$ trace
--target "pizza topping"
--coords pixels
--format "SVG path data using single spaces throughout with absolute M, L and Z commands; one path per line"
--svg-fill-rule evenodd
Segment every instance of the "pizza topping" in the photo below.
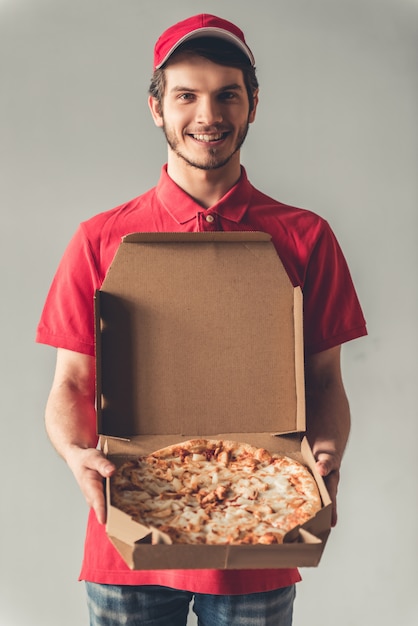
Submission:
M 191 440 L 124 463 L 111 479 L 111 500 L 113 505 L 124 511 L 140 523 L 168 535 L 172 542 L 184 543 L 231 544 L 264 544 L 281 543 L 287 531 L 311 518 L 322 506 L 315 481 L 306 467 L 291 458 L 272 454 L 266 450 L 234 442 L 211 440 Z

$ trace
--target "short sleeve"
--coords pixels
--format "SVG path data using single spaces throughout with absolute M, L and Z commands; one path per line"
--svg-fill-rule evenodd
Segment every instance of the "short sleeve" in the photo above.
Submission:
M 94 296 L 96 289 L 100 287 L 100 282 L 96 259 L 82 225 L 80 225 L 67 247 L 61 260 L 47 296 L 41 317 L 37 328 L 36 341 L 42 343 L 87 354 L 94 356 Z
M 365 321 L 345 257 L 334 234 L 326 221 L 323 221 L 321 232 L 312 249 L 307 264 L 303 287 L 304 305 L 304 320 L 305 352 L 309 354 L 322 351 L 367 334 Z

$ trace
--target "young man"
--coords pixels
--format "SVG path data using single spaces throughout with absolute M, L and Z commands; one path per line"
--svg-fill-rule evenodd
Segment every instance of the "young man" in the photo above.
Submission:
M 101 284 L 123 235 L 137 231 L 228 231 L 251 230 L 269 232 L 293 284 L 301 286 L 304 294 L 304 328 L 306 352 L 307 432 L 320 472 L 325 478 L 334 505 L 333 525 L 336 521 L 336 496 L 340 466 L 349 431 L 349 409 L 340 371 L 340 344 L 365 334 L 365 323 L 344 258 L 328 224 L 315 214 L 281 204 L 258 191 L 250 183 L 240 161 L 240 148 L 257 111 L 258 89 L 253 56 L 239 27 L 216 16 L 198 15 L 174 25 L 162 34 L 154 49 L 154 73 L 150 89 L 149 104 L 154 123 L 164 131 L 168 146 L 168 161 L 155 188 L 116 209 L 101 214 L 81 224 L 66 250 L 51 287 L 38 329 L 37 340 L 58 347 L 56 371 L 46 410 L 46 427 L 52 443 L 67 462 L 91 508 L 81 578 L 86 581 L 92 625 L 109 626 L 123 623 L 174 626 L 186 623 L 189 604 L 194 596 L 194 609 L 202 626 L 257 624 L 290 626 L 296 582 L 300 580 L 298 570 L 207 571 L 203 562 L 200 570 L 130 571 L 106 537 L 104 526 L 106 516 L 102 480 L 115 469 L 97 448 L 94 396 L 95 381 L 93 323 L 93 293 Z

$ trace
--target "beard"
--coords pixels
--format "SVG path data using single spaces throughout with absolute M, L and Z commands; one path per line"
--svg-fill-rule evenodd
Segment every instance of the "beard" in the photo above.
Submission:
M 229 154 L 220 154 L 216 146 L 209 148 L 205 158 L 200 160 L 194 159 L 183 152 L 179 146 L 180 142 L 173 130 L 168 127 L 164 121 L 162 129 L 164 133 L 167 142 L 172 151 L 180 158 L 186 162 L 189 166 L 203 170 L 213 170 L 221 168 L 226 165 L 241 148 L 247 136 L 249 128 L 249 123 L 241 127 L 236 140 L 235 145 Z

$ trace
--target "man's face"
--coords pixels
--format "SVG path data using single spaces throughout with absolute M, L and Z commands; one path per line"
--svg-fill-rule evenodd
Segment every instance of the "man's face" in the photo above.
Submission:
M 221 66 L 201 57 L 185 55 L 179 55 L 165 68 L 166 88 L 161 111 L 156 100 L 150 99 L 150 107 L 156 124 L 163 128 L 173 158 L 184 161 L 183 163 L 198 169 L 209 170 L 221 168 L 232 160 L 239 160 L 239 151 L 248 131 L 248 126 L 255 118 L 255 108 L 249 113 L 249 102 L 242 71 L 236 68 Z

